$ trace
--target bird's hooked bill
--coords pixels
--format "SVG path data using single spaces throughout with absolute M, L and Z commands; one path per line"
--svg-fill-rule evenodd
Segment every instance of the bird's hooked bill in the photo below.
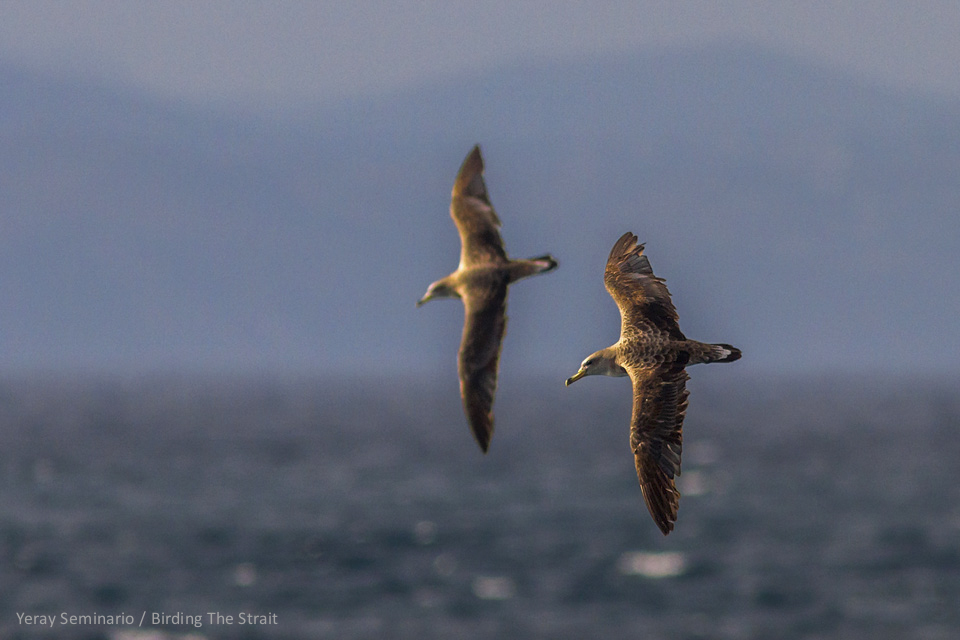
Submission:
M 431 293 L 428 292 L 420 299 L 416 303 L 416 307 L 420 308 L 419 307 L 428 302 L 434 299 L 435 296 Z

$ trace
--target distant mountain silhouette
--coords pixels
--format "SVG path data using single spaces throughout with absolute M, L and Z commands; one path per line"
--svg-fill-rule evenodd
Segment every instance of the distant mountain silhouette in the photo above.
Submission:
M 452 181 L 463 155 L 478 141 L 487 160 L 487 183 L 511 256 L 552 252 L 561 265 L 552 277 L 521 283 L 512 291 L 502 366 L 505 376 L 556 373 L 559 382 L 575 371 L 583 351 L 607 340 L 619 323 L 616 308 L 603 288 L 601 270 L 610 244 L 626 230 L 638 234 L 657 274 L 667 279 L 686 332 L 708 341 L 720 337 L 744 349 L 743 367 L 756 370 L 957 369 L 960 255 L 960 103 L 885 89 L 766 49 L 718 46 L 693 50 L 665 50 L 591 60 L 513 66 L 496 72 L 455 77 L 388 95 L 331 102 L 298 119 L 256 118 L 178 106 L 126 90 L 0 68 L 0 371 L 189 369 L 271 371 L 454 375 L 462 308 L 419 314 L 413 305 L 426 285 L 456 267 L 459 240 L 447 211 Z

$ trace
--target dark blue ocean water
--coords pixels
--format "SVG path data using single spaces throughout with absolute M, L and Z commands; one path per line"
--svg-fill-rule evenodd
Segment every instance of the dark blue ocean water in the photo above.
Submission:
M 5 381 L 0 386 L 0 637 L 135 640 L 226 638 L 521 638 L 960 639 L 960 392 L 956 384 L 850 380 L 746 381 L 694 370 L 686 425 L 680 517 L 674 534 L 661 536 L 643 506 L 628 445 L 629 382 L 591 378 L 565 390 L 560 381 L 503 382 L 497 404 L 498 426 L 489 455 L 481 456 L 464 423 L 454 382 L 420 384 L 178 379 Z M 53 616 L 54 627 L 26 624 L 21 616 Z

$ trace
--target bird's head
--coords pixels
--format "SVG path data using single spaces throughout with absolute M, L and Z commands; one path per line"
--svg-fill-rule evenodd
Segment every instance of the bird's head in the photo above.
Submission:
M 449 297 L 460 298 L 460 294 L 444 279 L 431 284 L 422 298 L 416 302 L 416 306 L 418 307 L 433 299 L 440 298 L 451 298 Z
M 616 363 L 616 352 L 612 346 L 594 353 L 587 357 L 582 363 L 577 373 L 566 380 L 565 384 L 568 386 L 583 377 L 590 375 L 602 375 L 618 377 L 628 375 L 625 369 Z

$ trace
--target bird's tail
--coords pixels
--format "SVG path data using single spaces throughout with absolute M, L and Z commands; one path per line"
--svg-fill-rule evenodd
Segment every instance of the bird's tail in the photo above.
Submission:
M 705 343 L 693 340 L 687 340 L 682 344 L 682 348 L 686 353 L 688 357 L 687 365 L 703 363 L 726 362 L 732 362 L 741 358 L 741 351 L 733 346 L 724 343 L 718 344 Z
M 512 260 L 509 267 L 509 282 L 513 282 L 525 278 L 554 270 L 558 265 L 556 260 L 549 254 L 539 257 L 522 260 Z
M 721 343 L 719 344 L 713 344 L 709 345 L 713 348 L 713 352 L 707 362 L 732 362 L 740 359 L 742 354 L 740 350 L 728 344 Z
M 539 269 L 536 273 L 544 273 L 557 269 L 558 263 L 554 257 L 549 254 L 545 254 L 545 255 L 529 259 L 529 262 L 534 263 Z

